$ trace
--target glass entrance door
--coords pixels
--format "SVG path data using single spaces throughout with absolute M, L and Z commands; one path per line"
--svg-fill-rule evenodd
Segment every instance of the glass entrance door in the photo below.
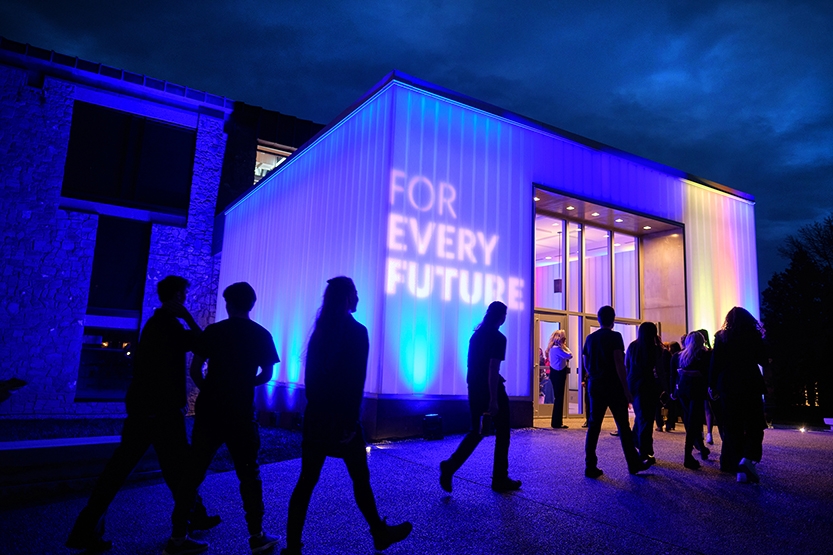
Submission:
M 566 401 L 568 388 L 565 388 L 565 396 L 558 400 L 554 398 L 553 389 L 549 379 L 550 370 L 547 349 L 550 337 L 555 330 L 567 330 L 567 316 L 540 313 L 535 315 L 534 346 L 534 363 L 532 381 L 535 412 L 535 417 L 551 417 L 554 410 L 559 410 L 566 415 L 567 405 Z

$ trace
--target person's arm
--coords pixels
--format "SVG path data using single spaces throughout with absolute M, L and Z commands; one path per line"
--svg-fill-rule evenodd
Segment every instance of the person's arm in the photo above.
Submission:
M 205 364 L 206 358 L 196 354 L 194 354 L 191 365 L 190 370 L 190 375 L 196 386 L 201 389 L 205 382 L 202 371 L 203 365 Z
M 177 301 L 168 301 L 163 303 L 162 307 L 170 311 L 175 317 L 183 319 L 191 331 L 198 333 L 202 331 L 201 327 L 196 322 L 193 317 L 183 304 Z
M 489 360 L 488 383 L 490 399 L 489 404 L 489 412 L 494 416 L 498 410 L 498 403 L 497 396 L 498 386 L 501 382 L 500 374 L 499 373 L 501 361 L 493 358 Z
M 627 376 L 627 372 L 625 364 L 625 353 L 621 350 L 615 350 L 613 354 L 615 366 L 626 395 L 629 404 L 633 402 L 633 398 L 628 385 Z
M 254 384 L 255 387 L 262 385 L 270 381 L 272 377 L 273 373 L 273 366 L 275 365 L 269 364 L 261 365 L 259 374 L 255 377 Z

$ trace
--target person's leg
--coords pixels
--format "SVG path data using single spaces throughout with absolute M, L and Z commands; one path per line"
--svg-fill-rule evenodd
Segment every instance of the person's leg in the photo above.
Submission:
M 589 407 L 588 420 L 588 424 L 585 443 L 585 463 L 586 469 L 597 469 L 598 460 L 596 450 L 604 416 L 607 409 L 607 403 L 602 391 L 598 391 L 597 387 L 591 383 L 588 387 Z
M 301 545 L 301 537 L 312 493 L 319 479 L 326 457 L 324 451 L 313 446 L 306 441 L 302 445 L 302 461 L 301 472 L 289 502 L 287 526 L 287 547 L 291 549 L 299 549 Z
M 629 470 L 633 471 L 641 466 L 640 456 L 635 447 L 632 433 L 629 426 L 628 403 L 623 391 L 610 394 L 609 407 L 619 432 L 620 441 L 622 448 Z
M 85 508 L 80 512 L 67 541 L 67 547 L 83 549 L 99 544 L 104 531 L 103 518 L 104 514 L 129 475 L 146 452 L 151 443 L 150 428 L 148 419 L 128 416 L 124 423 L 120 442 L 96 483 Z
M 692 455 L 692 450 L 699 439 L 697 436 L 702 433 L 702 425 L 697 426 L 697 419 L 692 418 L 692 413 L 696 411 L 700 402 L 692 399 L 688 396 L 682 396 L 680 399 L 682 403 L 684 412 L 685 439 L 684 456 L 684 467 L 692 469 L 696 469 L 701 466 Z
M 469 394 L 469 403 L 471 423 L 471 430 L 463 439 L 453 454 L 445 461 L 441 465 L 443 468 L 442 472 L 450 476 L 454 474 L 470 456 L 482 439 L 480 432 L 480 424 L 482 415 L 488 410 L 488 393 L 476 392 L 470 389 Z
M 380 527 L 381 521 L 370 483 L 370 475 L 367 460 L 367 454 L 364 441 L 359 431 L 354 437 L 350 444 L 343 449 L 343 459 L 353 484 L 354 495 L 358 506 L 369 526 L 372 532 Z
M 550 380 L 553 386 L 554 398 L 552 410 L 551 427 L 555 428 L 559 428 L 563 426 L 563 412 L 565 388 L 567 373 L 566 369 L 559 371 L 552 371 L 550 374 Z
M 226 424 L 225 442 L 231 456 L 238 479 L 249 534 L 253 536 L 261 533 L 264 510 L 262 486 L 257 458 L 260 447 L 259 429 L 256 421 L 247 419 L 233 420 Z
M 721 471 L 735 473 L 739 462 L 742 456 L 743 432 L 743 418 L 742 409 L 735 406 L 732 399 L 728 400 L 722 396 L 722 414 L 724 418 L 724 435 L 721 447 L 720 464 Z
M 632 404 L 634 415 L 634 421 L 631 431 L 634 445 L 642 459 L 647 458 L 646 446 L 642 444 L 644 437 L 645 420 L 644 416 L 644 399 L 640 391 L 634 391 L 634 396 Z
M 494 416 L 495 432 L 495 448 L 494 452 L 492 480 L 502 480 L 508 478 L 508 457 L 510 441 L 510 423 L 509 402 L 504 385 L 498 386 L 498 413 Z
M 641 419 L 640 426 L 640 440 L 639 438 L 640 452 L 643 458 L 654 457 L 653 438 L 653 416 L 657 410 L 658 402 L 658 393 L 652 388 L 647 388 L 641 395 L 641 408 L 640 415 Z
M 175 505 L 172 516 L 172 537 L 180 538 L 187 535 L 188 518 L 192 508 L 194 507 L 198 489 L 204 478 L 210 464 L 223 441 L 223 433 L 215 418 L 196 416 L 192 436 L 190 463 L 183 473 L 175 495 Z

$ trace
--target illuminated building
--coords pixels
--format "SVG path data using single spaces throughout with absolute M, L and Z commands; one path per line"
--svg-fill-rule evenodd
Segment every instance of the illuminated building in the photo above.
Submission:
M 227 210 L 219 288 L 246 279 L 259 294 L 252 317 L 271 330 L 283 357 L 272 383 L 258 394 L 260 408 L 278 411 L 302 409 L 304 349 L 327 278 L 342 274 L 354 278 L 360 297 L 357 318 L 368 326 L 371 342 L 365 404 L 365 427 L 372 438 L 417 435 L 425 412 L 441 413 L 448 430 L 467 427 L 466 358 L 468 340 L 490 300 L 503 300 L 510 309 L 503 331 L 508 339 L 507 357 L 501 368 L 513 406 L 514 425 L 528 425 L 553 409 L 539 380 L 538 353 L 553 329 L 565 327 L 573 353 L 596 324 L 595 313 L 600 306 L 611 303 L 617 310 L 617 326 L 628 344 L 641 320 L 657 321 L 665 341 L 677 340 L 688 330 L 704 328 L 714 333 L 728 309 L 739 304 L 757 313 L 758 301 L 753 199 L 748 195 L 522 117 L 395 71 Z M 565 412 L 576 413 L 581 410 L 574 358 Z

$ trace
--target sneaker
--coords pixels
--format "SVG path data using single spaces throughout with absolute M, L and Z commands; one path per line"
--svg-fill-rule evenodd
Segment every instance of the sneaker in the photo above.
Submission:
M 279 537 L 267 534 L 262 531 L 257 535 L 250 536 L 249 541 L 249 546 L 253 554 L 261 553 L 271 549 L 280 541 Z
M 408 521 L 395 525 L 388 525 L 385 519 L 383 519 L 379 528 L 374 532 L 372 532 L 374 547 L 378 552 L 386 549 L 395 543 L 402 541 L 410 534 L 413 528 L 412 524 Z
M 594 478 L 592 479 L 598 478 L 604 474 L 602 470 L 597 467 L 587 467 L 584 472 L 585 477 L 590 478 Z
M 66 548 L 84 550 L 90 553 L 99 553 L 112 549 L 112 541 L 101 539 L 104 532 L 104 517 L 96 519 L 90 515 L 89 511 L 85 508 L 81 513 L 76 521 L 66 542 Z
M 628 470 L 630 474 L 636 474 L 639 472 L 649 469 L 651 465 L 646 461 L 637 461 L 628 465 Z
M 748 478 L 746 473 L 744 472 L 737 472 L 737 474 L 736 479 L 738 483 L 748 483 Z
M 755 467 L 755 462 L 749 459 L 743 458 L 739 464 L 739 471 L 744 472 L 747 476 L 748 482 L 753 483 L 759 483 L 760 479 L 757 471 Z
M 665 430 L 661 427 L 656 427 L 655 430 L 657 432 L 662 432 Z
M 701 468 L 701 464 L 692 456 L 690 455 L 685 457 L 684 462 L 684 467 L 688 469 L 695 470 Z
M 588 423 L 586 420 L 581 426 L 581 428 L 588 428 Z
M 443 490 L 449 493 L 453 492 L 452 491 L 452 481 L 453 475 L 448 467 L 450 463 L 447 461 L 441 461 L 439 467 L 440 465 L 440 485 Z
M 179 539 L 170 538 L 162 555 L 180 555 L 201 553 L 209 547 L 209 544 L 205 542 L 194 540 L 186 536 L 186 537 Z
M 657 461 L 656 460 L 655 456 L 651 455 L 650 455 L 645 458 L 644 462 L 650 466 L 651 466 L 655 465 Z
M 201 531 L 208 530 L 215 527 L 221 523 L 221 518 L 219 515 L 193 514 L 189 520 L 189 531 Z
M 709 455 L 712 451 L 704 445 L 701 449 L 700 447 L 700 452 L 701 460 L 705 461 L 708 460 Z
M 521 488 L 521 481 L 512 479 L 508 477 L 498 479 L 492 479 L 491 489 L 496 492 L 502 493 L 506 492 L 515 491 Z
M 610 436 L 616 437 L 620 436 L 619 435 L 618 429 L 617 431 L 611 432 L 610 431 Z
M 706 438 L 706 442 L 708 445 L 712 445 L 714 444 L 713 437 L 712 433 L 707 433 Z

